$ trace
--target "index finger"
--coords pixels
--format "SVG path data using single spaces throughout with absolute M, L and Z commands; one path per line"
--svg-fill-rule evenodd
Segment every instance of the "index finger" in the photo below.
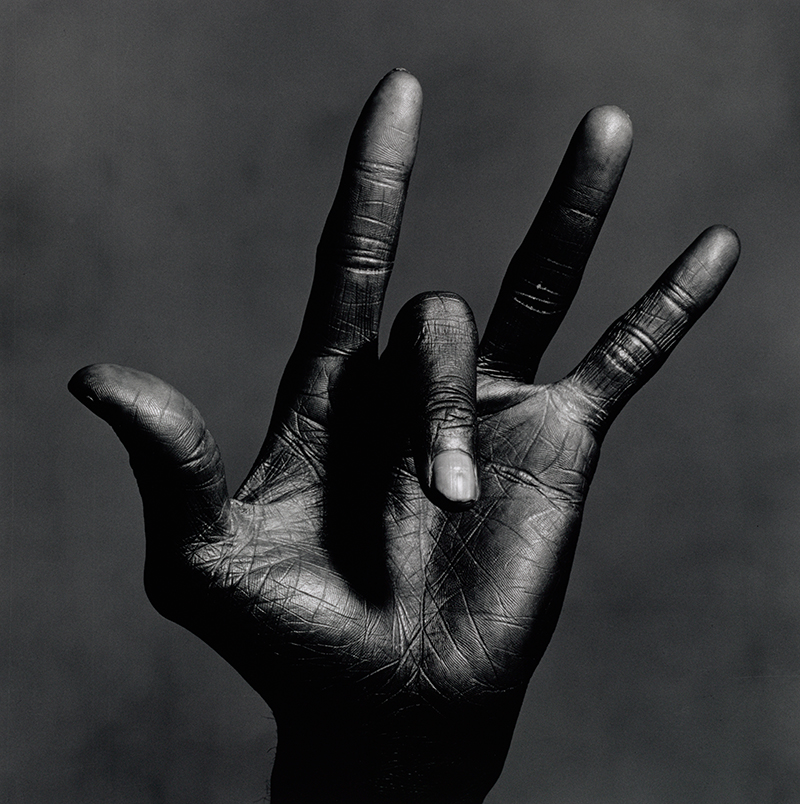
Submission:
M 394 260 L 408 184 L 417 148 L 422 99 L 420 83 L 405 70 L 393 70 L 382 79 L 368 100 L 359 118 L 349 143 L 341 181 L 318 246 L 315 275 L 297 349 L 311 358 L 352 355 L 368 344 L 376 346 L 383 299 Z

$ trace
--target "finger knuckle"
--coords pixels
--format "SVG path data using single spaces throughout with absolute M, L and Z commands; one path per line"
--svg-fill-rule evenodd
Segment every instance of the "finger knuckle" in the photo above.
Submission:
M 451 426 L 460 426 L 471 425 L 475 419 L 475 406 L 467 389 L 451 386 L 433 392 L 425 407 L 425 415 L 428 420 Z
M 462 297 L 455 293 L 446 291 L 432 291 L 419 294 L 408 303 L 420 320 L 469 321 L 473 318 L 468 304 Z

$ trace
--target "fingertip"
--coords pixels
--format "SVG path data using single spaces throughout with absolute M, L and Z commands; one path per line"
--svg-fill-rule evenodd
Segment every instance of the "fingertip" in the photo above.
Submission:
M 356 127 L 354 139 L 351 143 L 351 148 L 355 146 L 359 161 L 372 161 L 409 171 L 413 164 L 418 140 L 422 106 L 422 91 L 419 81 L 410 73 L 403 69 L 396 69 L 383 76 L 368 100 Z
M 461 506 L 470 505 L 477 500 L 479 493 L 477 473 L 474 461 L 468 453 L 458 449 L 448 449 L 437 454 L 432 462 L 431 481 L 431 488 L 451 503 Z
M 624 144 L 630 141 L 633 135 L 633 128 L 630 115 L 619 106 L 606 104 L 597 106 L 588 111 L 584 118 L 585 123 L 595 136 L 610 142 L 615 141 L 620 144 Z
M 154 432 L 166 429 L 168 423 L 174 420 L 179 426 L 184 419 L 193 417 L 191 404 L 169 384 L 151 374 L 128 367 L 112 364 L 93 364 L 80 369 L 68 382 L 68 390 L 83 404 L 115 429 L 132 425 L 141 431 L 149 429 Z
M 596 107 L 587 112 L 576 129 L 552 187 L 557 188 L 564 186 L 573 188 L 583 195 L 595 198 L 594 207 L 600 203 L 601 219 L 605 216 L 623 173 L 632 148 L 633 133 L 631 120 L 623 110 L 616 106 L 606 105 Z
M 422 104 L 422 87 L 417 78 L 405 68 L 397 67 L 388 72 L 381 80 L 376 88 L 376 92 L 383 92 L 388 93 L 394 102 L 411 110 L 417 109 Z
M 151 379 L 149 375 L 136 370 L 113 364 L 92 364 L 82 368 L 71 377 L 68 384 L 68 390 L 81 402 L 88 405 L 110 401 L 115 401 L 124 387 L 131 384 L 131 379 L 138 385 L 142 380 Z
M 92 406 L 104 400 L 108 394 L 108 390 L 117 384 L 120 372 L 126 371 L 121 367 L 110 364 L 90 364 L 77 371 L 70 379 L 67 386 L 69 392 L 84 405 Z
M 741 241 L 736 231 L 729 227 L 721 224 L 717 224 L 706 229 L 700 237 L 704 240 L 710 256 L 712 256 L 718 261 L 730 266 L 732 270 L 741 253 Z
M 174 494 L 176 510 L 183 505 L 190 518 L 206 524 L 216 518 L 227 497 L 225 474 L 219 451 L 201 416 L 188 399 L 159 378 L 141 371 L 112 364 L 93 364 L 80 369 L 69 381 L 68 388 L 73 395 L 113 429 L 127 451 L 145 503 L 163 491 Z
M 631 119 L 625 111 L 615 105 L 602 105 L 593 108 L 584 117 L 581 126 L 587 149 L 595 158 L 603 158 L 609 161 L 627 161 L 633 142 L 633 128 Z
M 717 296 L 729 278 L 738 260 L 740 249 L 740 242 L 737 234 L 731 228 L 721 225 L 715 225 L 702 232 L 671 268 L 677 270 L 675 277 L 690 293 L 701 309 L 705 309 Z
M 73 374 L 70 378 L 67 384 L 67 390 L 77 399 L 85 404 L 90 400 L 91 395 L 88 391 L 87 384 L 93 366 L 85 366 Z

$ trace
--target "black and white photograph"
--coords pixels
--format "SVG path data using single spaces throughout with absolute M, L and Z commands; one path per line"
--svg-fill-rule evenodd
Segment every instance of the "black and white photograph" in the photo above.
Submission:
M 792 0 L 450 2 L 194 0 L 5 0 L 0 18 L 0 803 L 22 804 L 798 804 L 800 792 L 800 4 Z

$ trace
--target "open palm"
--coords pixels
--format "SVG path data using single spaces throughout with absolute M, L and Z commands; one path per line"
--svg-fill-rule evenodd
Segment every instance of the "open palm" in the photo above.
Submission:
M 631 140 L 629 119 L 613 106 L 594 109 L 581 122 L 537 218 L 510 266 L 480 348 L 468 305 L 453 294 L 433 293 L 414 298 L 397 317 L 385 353 L 377 354 L 380 309 L 393 260 L 418 134 L 422 94 L 414 77 L 397 70 L 383 79 L 366 105 L 352 138 L 341 184 L 318 249 L 317 272 L 299 342 L 284 376 L 269 434 L 249 478 L 234 497 L 229 497 L 218 449 L 192 404 L 167 384 L 141 372 L 103 364 L 76 373 L 70 390 L 112 426 L 128 449 L 143 499 L 147 538 L 146 589 L 157 610 L 196 633 L 234 665 L 272 707 L 280 733 L 272 783 L 273 802 L 481 802 L 501 771 L 526 685 L 553 632 L 563 599 L 585 500 L 605 430 L 626 401 L 650 377 L 724 284 L 739 254 L 736 236 L 722 226 L 706 231 L 564 379 L 551 385 L 533 385 L 538 362 L 568 308 L 627 161 Z

